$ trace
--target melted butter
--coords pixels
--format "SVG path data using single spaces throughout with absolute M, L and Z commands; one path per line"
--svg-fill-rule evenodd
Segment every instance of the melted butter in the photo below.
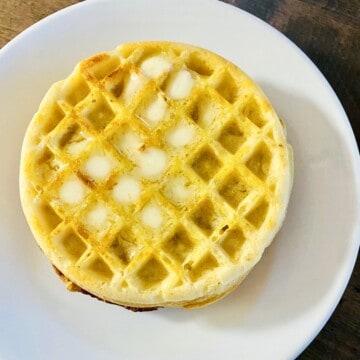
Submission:
M 171 75 L 166 88 L 166 93 L 170 98 L 175 99 L 181 99 L 185 98 L 189 96 L 191 91 L 194 84 L 194 80 L 190 72 L 186 70 L 181 70 Z
M 125 102 L 126 103 L 130 103 L 134 96 L 140 91 L 143 86 L 144 82 L 145 82 L 143 78 L 137 74 L 133 73 L 131 73 L 124 90 L 122 96 Z
M 108 209 L 104 206 L 100 204 L 97 204 L 87 215 L 86 220 L 86 224 L 91 227 L 93 227 L 99 230 L 103 228 L 107 221 L 108 217 Z
M 163 221 L 163 217 L 161 211 L 159 207 L 155 205 L 147 205 L 143 210 L 141 214 L 141 219 L 144 224 L 150 227 L 155 229 L 160 227 Z
M 158 95 L 156 99 L 150 103 L 144 112 L 144 116 L 145 120 L 151 124 L 155 124 L 162 120 L 165 116 L 167 109 L 167 104 L 163 97 L 159 95 Z
M 84 185 L 79 179 L 75 178 L 72 179 L 67 181 L 61 186 L 61 187 L 59 191 L 59 197 L 61 201 L 68 204 L 72 204 L 72 205 L 80 203 L 85 198 L 86 194 L 86 189 Z
M 141 71 L 148 77 L 152 78 L 156 78 L 165 73 L 171 70 L 172 66 L 171 62 L 169 60 L 162 56 L 154 56 L 149 58 L 142 62 L 140 66 Z
M 84 169 L 85 173 L 93 179 L 97 181 L 105 180 L 105 179 L 109 177 L 110 174 L 113 167 L 112 159 L 108 156 L 94 155 L 89 157 L 89 158 L 85 164 Z
M 178 147 L 185 146 L 191 143 L 195 140 L 195 135 L 196 131 L 194 126 L 188 124 L 183 121 L 171 131 L 167 134 L 166 140 L 169 144 L 175 147 Z
M 141 190 L 141 186 L 139 181 L 136 179 L 132 177 L 129 176 L 125 176 L 120 179 L 119 180 L 117 184 L 114 188 L 113 191 L 113 195 L 116 201 L 117 201 L 121 203 L 133 203 L 137 201 L 140 195 Z
M 143 141 L 142 140 L 139 136 L 132 132 L 128 132 L 123 135 L 119 140 L 117 146 L 121 152 L 122 151 L 125 154 L 131 159 L 138 154 L 139 150 L 143 145 Z
M 142 175 L 145 177 L 150 179 L 160 177 L 166 169 L 167 165 L 167 157 L 164 151 L 156 148 L 149 148 L 143 152 L 138 154 L 136 161 Z
M 68 153 L 74 156 L 79 154 L 85 149 L 87 144 L 88 144 L 88 140 L 84 138 L 84 139 L 81 140 L 76 142 L 71 142 L 67 145 L 67 149 L 66 149 Z
M 171 200 L 175 203 L 183 203 L 187 202 L 193 197 L 195 192 L 193 186 L 191 186 L 186 178 L 182 176 L 180 176 L 173 179 L 168 182 L 165 188 L 165 195 Z

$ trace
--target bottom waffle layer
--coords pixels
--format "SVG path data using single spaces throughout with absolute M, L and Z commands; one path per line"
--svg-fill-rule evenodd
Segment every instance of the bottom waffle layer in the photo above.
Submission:
M 65 284 L 68 291 L 74 292 L 78 292 L 83 294 L 88 295 L 98 300 L 114 305 L 120 306 L 128 310 L 135 312 L 141 312 L 154 311 L 164 307 L 164 306 L 159 306 L 155 307 L 143 306 L 145 307 L 137 306 L 131 306 L 105 300 L 83 289 L 74 283 L 70 280 L 58 269 L 53 265 L 53 268 L 55 272 L 59 277 Z M 178 307 L 182 307 L 185 309 L 193 309 L 208 305 L 224 297 L 234 290 L 242 281 L 246 276 L 246 274 L 243 279 L 237 284 L 232 288 L 225 293 L 219 296 L 212 298 L 204 300 L 204 299 L 196 301 L 187 304 L 182 306 L 173 304 L 166 304 L 165 306 L 169 306 Z

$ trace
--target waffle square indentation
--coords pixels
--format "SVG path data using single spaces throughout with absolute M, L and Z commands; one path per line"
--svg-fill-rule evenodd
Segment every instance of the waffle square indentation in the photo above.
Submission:
M 67 153 L 72 156 L 76 156 L 80 154 L 86 147 L 89 142 L 90 142 L 91 138 L 86 136 L 82 131 L 81 127 L 77 124 L 71 121 L 63 125 L 60 130 L 56 133 L 52 141 L 57 149 L 61 151 L 65 151 Z
M 117 258 L 125 265 L 128 265 L 133 257 L 136 253 L 138 249 L 138 245 L 134 236 L 130 229 L 122 229 L 117 234 L 112 242 L 109 247 L 110 252 Z
M 182 263 L 186 258 L 193 250 L 194 246 L 194 242 L 190 238 L 190 237 L 184 228 L 182 227 L 177 228 L 175 232 L 166 240 L 163 246 L 164 251 L 168 254 L 174 259 L 180 263 Z
M 86 119 L 99 131 L 103 130 L 112 120 L 115 116 L 113 111 L 103 96 L 93 99 L 91 104 L 85 114 L 83 114 Z
M 85 251 L 86 251 L 87 247 L 86 243 L 82 240 L 80 236 L 75 233 L 72 229 L 67 229 L 64 233 L 60 235 L 58 240 L 56 241 L 59 245 L 74 262 L 76 262 L 82 255 Z
M 231 104 L 235 102 L 237 100 L 238 96 L 238 92 L 239 90 L 237 85 L 233 77 L 230 73 L 226 72 L 225 72 L 221 80 L 217 86 L 216 89 L 219 94 L 226 100 Z
M 262 200 L 259 204 L 246 215 L 246 220 L 252 224 L 255 228 L 260 228 L 261 226 L 264 222 L 266 218 L 269 208 L 269 204 L 267 200 Z
M 225 149 L 232 154 L 235 154 L 244 141 L 245 137 L 244 138 L 244 134 L 240 129 L 238 125 L 235 121 L 233 121 L 224 126 L 224 127 L 221 131 L 220 136 L 219 134 L 218 140 Z
M 65 115 L 63 111 L 57 103 L 53 103 L 47 110 L 44 114 L 41 124 L 42 130 L 43 133 L 46 134 L 52 131 L 60 122 L 64 117 Z
M 246 165 L 259 179 L 263 181 L 267 179 L 269 173 L 272 160 L 272 155 L 267 145 L 262 141 L 256 148 L 254 152 L 247 161 Z
M 212 203 L 209 199 L 205 199 L 199 204 L 191 216 L 192 221 L 201 229 L 204 234 L 208 236 L 212 233 L 219 223 L 219 216 L 216 211 Z
M 120 59 L 116 56 L 111 56 L 107 54 L 100 54 L 92 57 L 85 62 L 85 67 L 88 67 L 88 71 L 98 80 L 100 80 L 104 78 L 110 74 L 118 67 L 120 63 Z
M 157 285 L 163 281 L 168 275 L 168 272 L 162 263 L 154 257 L 152 257 L 146 261 L 137 272 L 136 276 L 140 282 L 142 288 L 147 289 Z
M 88 85 L 84 79 L 83 80 L 82 76 L 77 74 L 68 79 L 65 85 L 66 89 L 66 96 L 65 100 L 72 106 L 74 107 L 75 106 L 80 102 L 90 93 L 90 89 Z
M 39 221 L 43 228 L 48 232 L 50 232 L 56 228 L 62 221 L 60 217 L 55 211 L 46 201 L 41 199 L 37 199 L 36 204 L 36 209 Z
M 101 279 L 109 281 L 113 276 L 113 272 L 112 271 L 106 262 L 99 256 L 94 256 L 86 265 L 85 269 L 91 272 L 96 276 Z
M 217 157 L 214 152 L 209 146 L 205 146 L 197 153 L 191 164 L 192 169 L 205 181 L 207 182 L 214 177 L 214 176 L 218 171 L 222 165 L 221 161 Z
M 187 116 L 200 126 L 206 130 L 210 128 L 215 120 L 224 110 L 223 106 L 214 96 L 209 93 L 204 92 L 187 108 L 186 112 Z
M 199 54 L 194 52 L 189 57 L 186 61 L 186 64 L 189 69 L 203 76 L 211 76 L 214 71 L 213 67 Z
M 203 256 L 199 262 L 189 270 L 189 274 L 192 281 L 196 281 L 207 274 L 208 273 L 216 268 L 219 264 L 217 260 L 211 253 L 208 253 L 204 256 Z
M 254 124 L 258 127 L 261 128 L 265 125 L 267 121 L 263 115 L 263 111 L 260 107 L 260 105 L 255 98 L 251 98 L 248 102 L 244 107 L 242 111 L 242 114 L 246 117 Z
M 226 235 L 220 243 L 221 248 L 223 249 L 230 258 L 230 259 L 235 260 L 241 250 L 241 248 L 246 238 L 245 237 L 242 230 L 239 228 L 235 228 L 227 231 Z
M 220 195 L 225 199 L 230 206 L 236 209 L 239 204 L 248 194 L 250 190 L 247 185 L 243 182 L 241 178 L 236 171 L 231 172 L 223 181 L 220 186 L 218 190 Z

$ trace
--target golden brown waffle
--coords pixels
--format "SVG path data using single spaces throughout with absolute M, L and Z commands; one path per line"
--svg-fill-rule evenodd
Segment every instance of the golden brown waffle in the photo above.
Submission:
M 53 85 L 43 100 L 27 131 L 23 146 L 20 177 L 20 190 L 23 209 L 35 238 L 47 257 L 70 281 L 91 294 L 110 302 L 135 307 L 173 306 L 194 307 L 204 305 L 221 297 L 236 287 L 259 260 L 264 250 L 270 243 L 283 222 L 290 192 L 292 176 L 292 159 L 282 126 L 271 105 L 257 86 L 241 70 L 222 58 L 206 50 L 184 44 L 160 42 L 122 44 L 114 51 L 97 55 L 81 62 L 69 77 Z

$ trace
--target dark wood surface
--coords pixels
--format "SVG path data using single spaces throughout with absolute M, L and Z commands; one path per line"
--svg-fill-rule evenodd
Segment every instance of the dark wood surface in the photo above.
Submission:
M 282 32 L 303 50 L 319 68 L 331 84 L 341 101 L 352 125 L 359 145 L 360 137 L 360 0 L 224 0 L 224 1 L 247 11 L 264 20 Z M 350 281 L 344 294 L 334 313 L 326 325 L 306 350 L 298 358 L 302 360 L 313 359 L 360 359 L 360 263 L 359 258 Z M 0 49 L 16 35 L 35 22 L 56 11 L 79 1 L 73 0 L 0 0 Z

